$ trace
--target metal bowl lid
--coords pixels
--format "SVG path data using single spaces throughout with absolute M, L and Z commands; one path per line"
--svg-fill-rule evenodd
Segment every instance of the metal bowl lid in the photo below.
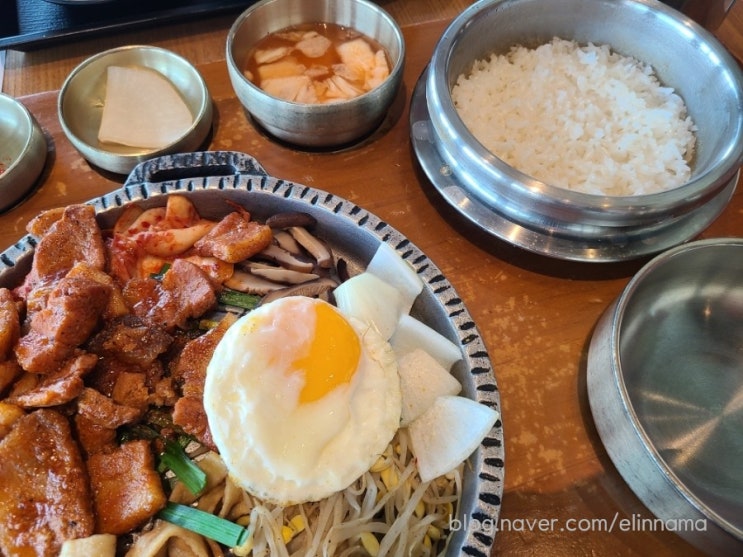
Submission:
M 596 426 L 612 461 L 636 494 L 660 520 L 689 541 L 714 554 L 728 555 L 743 551 L 743 367 L 743 239 L 712 239 L 689 243 L 659 255 L 641 269 L 599 321 L 590 345 L 587 369 L 588 395 Z

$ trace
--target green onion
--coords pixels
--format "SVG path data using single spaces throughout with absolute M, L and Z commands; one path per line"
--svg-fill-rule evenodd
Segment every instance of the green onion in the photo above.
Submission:
M 133 424 L 121 429 L 118 436 L 119 443 L 123 443 L 134 440 L 150 440 L 157 439 L 159 435 L 158 431 L 146 424 Z
M 157 273 L 152 273 L 151 272 L 150 277 L 156 280 L 162 280 L 166 272 L 171 268 L 171 264 L 169 263 L 164 263 L 160 269 Z
M 261 297 L 256 295 L 246 293 L 229 289 L 223 289 L 219 295 L 219 302 L 223 304 L 251 310 L 258 306 L 261 300 Z
M 179 443 L 171 440 L 165 440 L 165 450 L 160 456 L 160 460 L 161 464 L 169 468 L 192 494 L 197 495 L 201 493 L 206 486 L 207 480 L 206 474 L 193 462 Z
M 177 429 L 172 420 L 172 415 L 168 412 L 159 408 L 150 408 L 145 418 L 146 423 L 147 423 L 159 430 L 166 429 Z
M 228 547 L 235 547 L 244 544 L 249 535 L 249 531 L 236 523 L 229 521 L 217 516 L 190 506 L 170 502 L 157 514 L 161 519 L 209 538 Z

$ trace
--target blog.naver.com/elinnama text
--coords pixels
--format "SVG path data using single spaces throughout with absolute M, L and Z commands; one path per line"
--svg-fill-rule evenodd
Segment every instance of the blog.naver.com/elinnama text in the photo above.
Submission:
M 663 531 L 676 532 L 707 532 L 707 520 L 703 518 L 687 518 L 665 519 L 644 517 L 638 514 L 633 514 L 629 516 L 622 516 L 616 512 L 612 518 L 599 518 L 601 517 L 560 519 L 554 518 L 518 518 L 478 519 L 467 516 L 460 518 L 450 518 L 449 527 L 451 531 L 469 530 L 493 536 L 497 532 L 574 532 L 578 533 L 595 532 L 659 532 Z

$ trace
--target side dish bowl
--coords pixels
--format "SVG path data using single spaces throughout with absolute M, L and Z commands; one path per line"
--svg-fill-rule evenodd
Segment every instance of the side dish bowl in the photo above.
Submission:
M 16 204 L 33 188 L 44 167 L 47 156 L 47 141 L 37 121 L 25 106 L 19 101 L 5 94 L 0 93 L 0 212 L 7 210 Z
M 126 174 L 142 161 L 162 155 L 196 150 L 203 144 L 211 131 L 213 110 L 211 97 L 203 78 L 190 62 L 171 51 L 158 47 L 143 45 L 130 45 L 105 51 L 86 59 L 72 71 L 63 84 L 58 97 L 58 114 L 62 129 L 73 146 L 93 165 L 115 173 Z M 98 137 L 106 92 L 108 66 L 141 67 L 157 71 L 171 83 L 184 101 L 194 119 L 192 125 L 181 134 L 179 138 L 170 144 L 158 149 L 134 147 L 100 142 Z
M 589 347 L 587 381 L 590 404 L 596 426 L 611 460 L 636 494 L 659 519 L 678 526 L 675 531 L 711 555 L 739 555 L 743 549 L 743 438 L 740 434 L 743 421 L 743 300 L 743 239 L 712 239 L 688 243 L 658 255 L 638 272 L 598 322 Z
M 304 147 L 330 147 L 351 143 L 373 132 L 383 121 L 400 88 L 405 60 L 405 44 L 401 29 L 390 15 L 377 5 L 365 0 L 263 0 L 245 10 L 232 25 L 227 38 L 226 57 L 230 80 L 238 98 L 256 122 L 272 135 L 281 140 Z M 292 102 L 267 94 L 247 78 L 244 73 L 251 50 L 257 42 L 268 34 L 293 26 L 306 23 L 332 23 L 354 29 L 372 39 L 384 48 L 389 58 L 390 74 L 380 85 L 368 92 L 352 99 L 325 104 L 309 104 Z
M 737 183 L 737 173 L 743 159 L 743 76 L 735 60 L 711 34 L 684 15 L 655 0 L 488 0 L 474 3 L 451 23 L 437 44 L 430 65 L 417 86 L 411 110 L 411 138 L 424 170 L 446 200 L 466 217 L 491 234 L 528 250 L 563 259 L 590 261 L 613 261 L 631 259 L 653 254 L 694 237 L 710 223 L 726 205 Z M 531 178 L 493 155 L 476 139 L 459 117 L 452 98 L 452 88 L 459 75 L 470 72 L 473 62 L 494 53 L 504 54 L 515 44 L 533 48 L 557 37 L 582 43 L 607 44 L 617 52 L 652 66 L 662 84 L 672 88 L 681 96 L 695 125 L 697 144 L 689 181 L 680 187 L 659 193 L 621 197 L 576 192 Z

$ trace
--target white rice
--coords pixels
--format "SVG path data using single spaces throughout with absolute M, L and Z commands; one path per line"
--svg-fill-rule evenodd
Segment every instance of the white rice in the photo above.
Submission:
M 505 55 L 495 55 L 475 63 L 470 74 L 459 76 L 452 92 L 453 101 L 465 125 L 487 149 L 516 169 L 543 182 L 586 193 L 621 196 L 638 195 L 668 190 L 683 184 L 690 178 L 696 128 L 688 115 L 683 100 L 670 88 L 662 86 L 650 66 L 614 52 L 606 45 L 581 44 L 557 38 L 532 50 L 518 45 Z

